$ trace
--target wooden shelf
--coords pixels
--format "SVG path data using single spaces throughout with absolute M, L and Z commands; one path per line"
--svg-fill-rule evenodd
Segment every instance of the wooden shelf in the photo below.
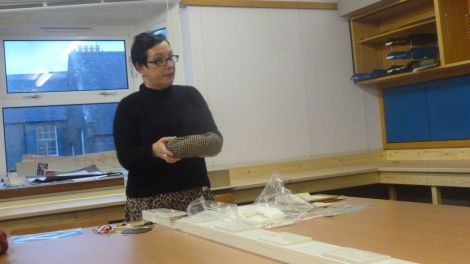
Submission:
M 470 75 L 470 39 L 469 34 L 470 22 L 469 18 L 470 8 L 470 0 L 383 0 L 357 11 L 350 21 L 355 74 L 371 72 L 377 69 L 388 69 L 395 65 L 407 65 L 411 60 L 388 60 L 387 55 L 392 51 L 407 51 L 412 45 L 403 45 L 390 47 L 383 45 L 389 40 L 395 38 L 405 38 L 412 34 L 436 34 L 439 51 L 440 66 L 409 72 L 385 76 L 371 80 L 357 81 L 357 85 L 373 87 L 378 89 L 397 88 L 407 85 L 420 91 L 420 86 L 410 85 L 433 81 L 442 80 L 466 75 Z M 401 108 L 384 108 L 383 93 L 379 101 L 381 114 L 383 143 L 385 149 L 423 148 L 430 147 L 454 147 L 469 146 L 470 139 L 456 140 L 428 141 L 424 138 L 419 142 L 406 142 L 388 143 L 386 134 L 388 125 L 394 129 L 401 128 L 401 121 L 385 119 L 387 114 L 395 114 L 387 111 L 398 111 L 398 116 L 405 118 L 408 112 L 399 112 Z M 459 105 L 461 113 L 455 113 L 459 115 L 465 112 L 465 107 Z M 439 88 L 445 90 L 447 86 L 440 84 Z M 423 118 L 430 118 L 427 112 Z M 408 103 L 400 101 L 405 107 Z M 422 84 L 426 87 L 433 84 Z M 406 122 L 414 122 L 408 118 Z M 446 102 L 447 105 L 454 102 Z M 442 91 L 451 93 L 453 91 Z
M 400 86 L 415 83 L 423 82 L 433 80 L 449 78 L 463 75 L 470 74 L 470 60 L 435 67 L 416 72 L 410 72 L 392 75 L 370 80 L 362 81 L 357 82 L 358 85 L 371 86 L 375 86 L 378 88 L 387 88 Z
M 370 72 L 376 69 L 386 69 L 397 63 L 405 65 L 409 62 L 403 63 L 396 61 L 392 61 L 386 59 L 386 55 L 390 52 L 390 47 L 385 47 L 384 43 L 392 38 L 405 38 L 412 34 L 421 33 L 432 33 L 437 35 L 437 21 L 435 11 L 432 0 L 412 0 L 408 1 L 396 1 L 390 2 L 383 8 L 378 7 L 377 10 L 368 12 L 362 16 L 351 19 L 351 30 L 354 58 L 355 72 Z
M 405 38 L 414 33 L 436 33 L 436 21 L 434 17 L 426 19 L 423 21 L 397 29 L 386 32 L 369 37 L 360 40 L 356 43 L 364 44 L 383 45 L 387 41 L 392 38 Z
M 421 9 L 423 6 L 432 4 L 432 0 L 397 0 L 390 3 L 382 5 L 380 8 L 364 13 L 351 19 L 355 20 L 359 22 L 374 23 L 379 23 L 385 20 L 391 20 L 402 15 L 402 14 L 410 11 L 411 10 Z
M 441 66 L 427 69 L 416 72 L 410 72 L 386 76 L 375 79 L 356 82 L 360 85 L 373 86 L 380 88 L 396 87 L 409 84 L 441 79 L 470 74 L 470 39 L 466 37 L 468 34 L 467 30 L 470 25 L 467 18 L 470 11 L 470 0 L 397 0 L 393 1 L 384 1 L 373 9 L 369 9 L 351 19 L 351 33 L 353 48 L 355 72 L 370 72 L 377 69 L 387 69 L 393 65 L 404 65 L 409 62 L 387 60 L 386 57 L 391 49 L 383 44 L 390 39 L 407 37 L 412 34 L 427 33 L 433 33 L 437 35 Z M 399 46 L 397 50 L 406 48 Z

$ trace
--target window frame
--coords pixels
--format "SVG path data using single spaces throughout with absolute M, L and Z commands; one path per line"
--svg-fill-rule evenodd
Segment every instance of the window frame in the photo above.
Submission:
M 37 35 L 5 35 L 0 38 L 0 50 L 1 48 L 0 57 L 0 100 L 17 99 L 40 99 L 44 97 L 53 98 L 61 97 L 60 98 L 68 99 L 65 95 L 74 92 L 74 97 L 86 93 L 85 98 L 90 98 L 90 96 L 115 96 L 113 95 L 124 97 L 131 90 L 135 90 L 135 84 L 134 80 L 137 73 L 134 70 L 130 56 L 130 47 L 132 40 L 129 36 L 125 35 L 109 34 L 111 35 L 99 36 L 90 35 L 88 36 L 58 35 L 39 36 Z M 5 40 L 26 41 L 30 40 L 33 41 L 38 41 L 42 40 L 47 41 L 85 41 L 100 40 L 104 41 L 113 40 L 124 41 L 126 56 L 126 71 L 127 75 L 128 89 L 110 90 L 73 91 L 53 92 L 48 92 L 38 93 L 32 92 L 12 93 L 8 94 L 6 88 L 7 85 L 6 74 L 5 55 L 4 42 Z M 31 98 L 31 97 L 39 94 L 39 97 Z M 107 95 L 100 94 L 107 91 Z
M 155 35 L 160 35 L 160 32 L 159 34 L 155 34 L 159 31 L 165 30 L 165 32 L 164 36 L 167 37 L 168 37 L 168 30 L 164 25 L 163 27 L 155 28 L 157 29 L 152 29 L 151 32 Z
M 47 37 L 36 39 L 38 38 L 34 36 L 30 37 L 21 36 L 12 38 L 0 37 L 0 47 L 2 50 L 0 53 L 2 61 L 2 69 L 1 67 L 2 81 L 0 85 L 6 89 L 0 89 L 1 98 L 8 98 L 23 97 L 23 98 L 35 95 L 39 95 L 39 97 L 48 93 L 50 93 L 57 96 L 61 96 L 65 93 L 76 92 L 87 92 L 85 91 L 76 90 L 66 91 L 56 91 L 34 92 L 16 92 L 8 93 L 7 88 L 6 67 L 4 41 L 124 41 L 124 50 L 126 53 L 125 63 L 126 69 L 127 89 L 119 89 L 111 90 L 107 89 L 99 90 L 100 89 L 92 90 L 87 91 L 105 91 L 114 94 L 120 91 L 126 91 L 130 89 L 131 76 L 130 73 L 131 72 L 129 68 L 133 67 L 130 58 L 130 49 L 127 48 L 128 44 L 127 39 L 124 39 L 123 36 L 117 38 L 111 39 L 100 37 L 81 37 L 77 39 L 70 37 L 61 37 L 53 38 Z
M 132 43 L 132 36 L 123 34 L 97 34 L 97 32 L 92 32 L 78 35 L 73 33 L 57 34 L 52 33 L 47 35 L 31 34 L 5 34 L 0 37 L 0 110 L 2 113 L 4 108 L 19 107 L 49 106 L 64 105 L 90 104 L 109 103 L 117 103 L 126 96 L 138 90 L 141 81 L 140 76 L 135 70 L 130 57 L 130 47 Z M 23 93 L 12 93 L 8 94 L 6 88 L 7 83 L 6 76 L 5 51 L 3 44 L 5 40 L 35 40 L 33 41 L 41 40 L 50 41 L 52 40 L 63 41 L 114 40 L 120 40 L 124 41 L 126 56 L 126 69 L 128 89 L 110 90 L 74 91 L 54 92 L 34 93 L 29 92 Z M 8 175 L 6 160 L 6 152 L 3 115 L 0 115 L 0 150 L 5 155 L 0 155 L 0 177 Z M 73 92 L 73 96 L 69 95 Z

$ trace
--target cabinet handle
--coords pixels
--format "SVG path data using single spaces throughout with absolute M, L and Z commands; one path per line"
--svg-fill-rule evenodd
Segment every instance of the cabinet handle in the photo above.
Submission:
M 118 94 L 115 92 L 109 92 L 103 91 L 105 92 L 100 92 L 99 95 L 101 95 L 105 97 L 106 96 L 112 96 Z
M 35 94 L 31 95 L 23 96 L 24 99 L 40 99 L 41 97 L 42 96 L 38 94 Z

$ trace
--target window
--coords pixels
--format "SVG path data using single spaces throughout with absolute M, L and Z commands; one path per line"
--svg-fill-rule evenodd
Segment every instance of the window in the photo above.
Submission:
M 166 37 L 168 37 L 167 34 L 167 29 L 165 28 L 162 28 L 158 29 L 154 31 L 153 30 L 153 34 L 158 35 L 162 35 Z
M 45 126 L 38 126 L 36 129 L 37 154 L 39 155 L 48 156 L 58 156 L 57 147 L 57 130 L 55 125 L 49 125 Z
M 37 39 L 29 40 L 4 39 L 0 44 L 3 44 L 4 72 L 3 79 L 0 83 L 0 103 L 2 122 L 3 141 L 0 145 L 3 149 L 4 157 L 0 157 L 0 176 L 9 171 L 16 171 L 16 164 L 23 161 L 28 155 L 49 156 L 73 156 L 114 150 L 112 127 L 115 112 L 118 102 L 136 88 L 129 85 L 130 74 L 127 69 L 126 40 L 111 39 L 89 40 L 41 40 Z
M 101 103 L 99 104 L 91 104 L 55 106 L 25 107 L 3 108 L 3 123 L 5 140 L 7 163 L 7 169 L 13 172 L 16 168 L 16 163 L 21 162 L 25 155 L 62 156 L 70 156 L 114 150 L 114 145 L 112 127 L 114 115 L 118 103 Z
M 127 89 L 126 58 L 124 41 L 83 41 L 53 40 L 49 41 L 27 40 L 5 40 L 4 45 L 7 93 L 54 92 L 101 90 Z

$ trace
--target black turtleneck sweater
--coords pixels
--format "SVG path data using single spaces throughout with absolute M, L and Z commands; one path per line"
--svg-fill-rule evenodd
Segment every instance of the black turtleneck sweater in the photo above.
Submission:
M 122 166 L 129 171 L 126 191 L 126 195 L 131 198 L 146 197 L 157 194 L 180 191 L 210 185 L 204 158 L 191 158 L 183 159 L 173 164 L 169 164 L 157 157 L 153 156 L 152 145 L 162 137 L 171 136 L 178 137 L 209 132 L 213 132 L 221 135 L 217 128 L 210 111 L 202 96 L 194 87 L 174 85 L 162 90 L 154 90 L 141 85 L 140 90 L 122 99 L 117 108 L 113 125 L 115 145 L 118 159 Z

